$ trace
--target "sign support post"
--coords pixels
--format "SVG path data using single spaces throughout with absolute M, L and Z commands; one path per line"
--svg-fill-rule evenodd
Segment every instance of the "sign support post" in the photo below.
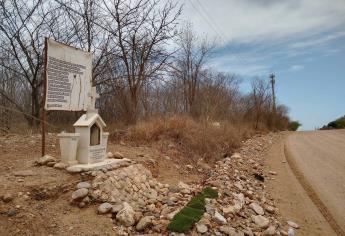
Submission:
M 45 154 L 45 143 L 46 125 L 46 114 L 45 105 L 46 99 L 47 81 L 47 40 L 49 39 L 45 38 L 44 47 L 44 64 L 43 81 L 44 90 L 43 88 L 42 114 L 41 121 L 42 141 L 42 156 L 46 155 Z

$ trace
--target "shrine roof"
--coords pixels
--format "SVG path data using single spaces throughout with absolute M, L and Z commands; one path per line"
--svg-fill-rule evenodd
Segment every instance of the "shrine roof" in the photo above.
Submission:
M 93 114 L 85 114 L 80 117 L 73 125 L 75 127 L 84 126 L 88 126 L 86 127 L 92 126 L 97 120 L 102 127 L 106 127 L 106 125 L 102 118 L 101 118 L 99 114 L 95 113 L 91 113 Z

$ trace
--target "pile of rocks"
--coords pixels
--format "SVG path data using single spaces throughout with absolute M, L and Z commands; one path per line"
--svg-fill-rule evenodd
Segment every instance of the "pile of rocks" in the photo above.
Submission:
M 278 212 L 274 202 L 265 190 L 264 180 L 268 178 L 263 173 L 263 164 L 262 153 L 272 142 L 273 135 L 269 135 L 248 140 L 240 151 L 217 162 L 205 184 L 218 190 L 220 196 L 216 199 L 206 199 L 206 212 L 189 234 L 194 235 L 230 235 L 235 236 L 250 235 L 287 235 L 289 227 L 298 228 L 297 224 L 291 222 L 282 224 L 279 220 Z M 174 186 L 159 183 L 143 165 L 135 164 L 130 166 L 106 172 L 97 171 L 91 185 L 77 186 L 78 190 L 73 193 L 72 202 L 84 207 L 90 199 L 101 203 L 98 208 L 98 214 L 106 215 L 112 218 L 116 235 L 134 235 L 138 233 L 161 234 L 166 235 L 169 222 L 173 217 L 196 193 L 201 191 L 204 186 L 200 184 L 188 185 L 181 182 Z M 294 231 L 290 228 L 290 232 Z
M 43 166 L 53 167 L 57 168 L 62 169 L 67 167 L 67 165 L 59 162 L 61 161 L 52 156 L 48 155 L 44 155 L 43 157 L 39 158 L 36 162 L 37 165 L 41 166 L 45 165 Z
M 88 182 L 81 182 L 77 184 L 76 189 L 72 194 L 71 199 L 71 204 L 73 204 L 77 205 L 81 208 L 82 208 L 91 203 L 91 198 L 89 197 L 89 193 L 91 186 L 92 185 Z
M 264 180 L 268 178 L 263 175 L 263 152 L 272 143 L 273 135 L 268 135 L 249 140 L 243 144 L 243 148 L 238 153 L 217 162 L 211 176 L 206 182 L 206 184 L 215 187 L 219 191 L 220 197 L 209 201 L 206 206 L 207 213 L 198 225 L 199 228 L 209 228 L 208 232 L 214 235 L 257 235 L 288 235 L 287 231 L 291 224 L 282 224 L 279 220 L 279 216 L 274 202 L 265 190 Z M 205 232 L 197 228 L 199 233 Z
M 130 160 L 125 158 L 124 157 L 121 153 L 117 152 L 113 153 L 109 152 L 107 154 L 107 158 L 104 163 L 104 164 L 97 166 L 92 167 L 88 166 L 83 167 L 79 165 L 70 166 L 67 164 L 61 162 L 61 160 L 49 155 L 45 155 L 37 160 L 35 164 L 39 166 L 44 166 L 53 167 L 57 169 L 66 169 L 68 173 L 73 173 L 88 172 L 94 170 L 100 170 L 104 172 L 110 171 L 119 168 L 130 165 L 132 163 L 134 163 Z M 111 159 L 122 159 L 117 162 L 108 162 L 106 161 Z

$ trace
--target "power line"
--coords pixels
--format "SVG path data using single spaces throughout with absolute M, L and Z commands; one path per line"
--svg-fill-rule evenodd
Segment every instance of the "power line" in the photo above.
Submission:
M 241 63 L 245 65 L 248 65 L 248 63 L 241 57 L 242 56 L 235 54 L 239 52 L 237 51 L 232 47 L 230 43 L 228 43 L 226 42 L 230 42 L 232 41 L 224 36 L 227 35 L 223 33 L 221 29 L 220 31 L 217 30 L 221 28 L 217 26 L 217 25 L 212 19 L 209 15 L 206 10 L 203 6 L 199 0 L 196 0 L 199 5 L 201 9 L 199 12 L 199 9 L 194 5 L 193 0 L 192 0 L 190 1 L 192 6 L 198 13 L 206 22 L 211 28 L 221 39 L 224 43 L 227 43 L 227 46 L 226 44 L 225 48 L 230 50 L 230 52 L 234 53 L 234 58 L 238 58 L 236 59 Z M 204 12 L 204 14 L 200 11 L 203 10 Z

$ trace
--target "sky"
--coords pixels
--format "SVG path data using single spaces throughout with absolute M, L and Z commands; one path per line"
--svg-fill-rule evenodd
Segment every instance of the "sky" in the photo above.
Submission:
M 184 4 L 182 16 L 183 21 L 191 22 L 196 33 L 201 37 L 205 37 L 216 42 L 216 48 L 208 65 L 220 71 L 235 73 L 242 80 L 241 91 L 249 92 L 251 80 L 256 76 L 267 80 L 270 73 L 274 72 L 276 76 L 276 91 L 277 101 L 289 107 L 289 116 L 294 120 L 298 120 L 302 125 L 301 130 L 311 130 L 324 125 L 338 117 L 345 115 L 345 0 L 207 0 L 179 0 Z

